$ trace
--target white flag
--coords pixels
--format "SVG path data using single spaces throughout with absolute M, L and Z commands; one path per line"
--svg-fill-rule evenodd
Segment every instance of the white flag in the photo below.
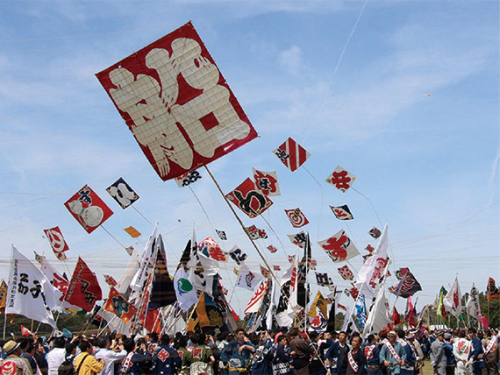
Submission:
M 58 301 L 56 293 L 50 282 L 40 270 L 17 250 L 13 245 L 12 247 L 12 263 L 9 281 L 9 285 L 5 310 L 5 314 L 17 314 L 49 325 L 56 329 L 56 324 L 51 309 L 56 308 Z
M 358 277 L 355 285 L 359 292 L 365 296 L 366 300 L 371 301 L 375 296 L 379 290 L 381 277 L 385 275 L 387 268 L 388 261 L 387 258 L 388 236 L 388 228 L 386 224 L 376 248 L 373 252 L 373 255 L 369 257 L 363 265 L 358 273 Z
M 263 278 L 260 274 L 251 271 L 246 264 L 242 264 L 239 269 L 238 279 L 236 285 L 243 288 L 253 291 L 255 288 Z
M 479 302 L 479 293 L 473 282 L 473 285 L 471 289 L 471 290 L 466 303 L 466 307 L 468 315 L 479 321 L 481 314 L 481 312 Z
M 456 277 L 455 281 L 450 290 L 444 298 L 443 301 L 446 311 L 450 312 L 454 316 L 458 317 L 461 312 L 462 308 L 461 303 L 461 294 L 460 287 L 458 283 L 458 277 Z
M 190 307 L 197 303 L 198 299 L 196 291 L 189 279 L 189 272 L 185 271 L 182 266 L 179 267 L 174 276 L 173 283 L 174 281 L 174 289 L 176 294 L 180 309 L 185 312 L 189 310 Z
M 365 336 L 371 333 L 377 333 L 389 323 L 392 321 L 388 316 L 388 309 L 387 311 L 388 302 L 385 296 L 385 288 L 382 287 L 378 292 L 377 296 L 369 312 L 364 329 L 363 336 Z

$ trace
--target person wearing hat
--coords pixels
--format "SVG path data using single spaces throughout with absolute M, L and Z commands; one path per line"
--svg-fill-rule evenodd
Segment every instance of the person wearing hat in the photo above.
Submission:
M 3 362 L 0 368 L 0 374 L 25 375 L 33 375 L 31 367 L 27 359 L 21 357 L 22 351 L 20 347 L 20 343 L 16 342 L 13 340 L 9 340 L 3 347 L 4 352 L 7 356 Z
M 397 336 L 395 331 L 390 331 L 387 335 L 387 339 L 384 339 L 382 345 L 380 352 L 379 357 L 380 364 L 383 364 L 386 369 L 386 374 L 391 375 L 400 374 L 401 370 L 401 367 L 405 365 L 406 359 L 406 354 L 403 347 L 401 345 L 397 340 Z
M 434 370 L 434 375 L 446 375 L 446 359 L 444 353 L 443 345 L 444 337 L 444 331 L 439 331 L 436 335 L 436 339 L 432 342 L 431 347 L 430 357 Z
M 417 355 L 416 350 L 413 344 L 415 336 L 412 332 L 407 334 L 402 330 L 398 331 L 398 335 L 402 342 L 403 348 L 406 354 L 406 358 L 404 366 L 401 366 L 401 375 L 415 375 L 415 366 L 417 359 Z

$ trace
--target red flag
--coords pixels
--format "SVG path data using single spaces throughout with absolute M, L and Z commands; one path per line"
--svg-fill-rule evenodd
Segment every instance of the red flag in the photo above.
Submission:
M 44 230 L 46 237 L 49 241 L 54 253 L 59 260 L 65 260 L 66 258 L 64 252 L 70 250 L 65 240 L 59 227 L 57 225 L 56 227 Z
M 162 180 L 172 179 L 213 161 L 229 153 L 256 138 L 257 134 L 192 24 L 187 24 L 136 52 L 96 75 L 134 136 L 142 150 Z
M 21 326 L 21 335 L 24 336 L 29 336 L 36 337 L 32 332 L 22 325 Z
M 273 152 L 283 163 L 287 167 L 293 172 L 299 167 L 307 160 L 310 155 L 304 148 L 297 143 L 291 138 L 289 138 Z
M 105 281 L 109 286 L 113 287 L 117 285 L 117 283 L 116 281 L 112 276 L 108 275 L 104 275 Z
M 406 313 L 405 319 L 409 324 L 411 327 L 415 327 L 417 323 L 417 318 L 418 318 L 414 307 L 411 300 L 411 297 L 408 297 L 408 309 Z
M 400 315 L 397 310 L 395 306 L 394 306 L 393 310 L 392 321 L 394 325 L 397 325 L 401 323 Z
M 251 218 L 253 218 L 261 214 L 269 208 L 273 203 L 270 199 L 259 190 L 251 179 L 247 178 L 244 182 L 231 192 L 226 195 L 227 200 L 228 199 L 237 206 L 246 214 Z
M 488 281 L 487 287 L 487 291 L 486 296 L 488 300 L 490 300 L 494 298 L 498 298 L 500 295 L 498 288 L 497 289 L 495 281 L 494 279 L 490 277 Z
M 113 313 L 126 323 L 130 322 L 132 318 L 137 311 L 137 308 L 129 303 L 114 287 L 111 287 L 107 301 L 104 307 L 104 310 Z
M 308 224 L 309 224 L 309 222 L 302 211 L 298 208 L 294 209 L 290 209 L 288 210 L 286 209 L 284 210 L 293 227 L 295 228 L 299 228 Z
M 80 307 L 86 311 L 91 311 L 97 301 L 102 299 L 102 292 L 95 274 L 91 271 L 83 260 L 79 257 L 78 262 L 76 266 L 69 285 L 65 300 L 71 304 Z
M 113 212 L 91 188 L 85 185 L 64 204 L 73 216 L 89 234 L 106 221 L 109 217 L 113 215 Z

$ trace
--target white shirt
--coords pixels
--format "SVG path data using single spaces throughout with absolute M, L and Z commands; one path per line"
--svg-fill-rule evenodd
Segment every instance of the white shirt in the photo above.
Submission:
M 115 361 L 121 361 L 126 357 L 127 353 L 125 350 L 119 351 L 121 352 L 116 352 L 110 349 L 102 349 L 102 348 L 94 353 L 95 359 L 104 359 L 105 363 L 102 371 L 98 375 L 114 375 L 114 366 Z
M 66 351 L 64 348 L 53 348 L 48 354 L 47 352 L 46 358 L 48 365 L 48 375 L 58 375 L 58 369 L 64 360 L 65 359 Z

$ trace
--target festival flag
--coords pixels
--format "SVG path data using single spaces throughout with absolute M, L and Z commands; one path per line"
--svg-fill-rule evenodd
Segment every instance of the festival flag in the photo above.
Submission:
M 53 287 L 57 290 L 58 300 L 63 306 L 65 308 L 77 310 L 77 307 L 71 305 L 66 302 L 63 302 L 63 298 L 67 291 L 69 286 L 69 281 L 64 273 L 61 275 L 48 260 L 44 258 L 40 265 L 40 269 L 45 276 L 49 280 Z
M 106 275 L 103 275 L 106 283 L 110 286 L 113 287 L 115 287 L 117 284 L 116 280 L 112 277 L 112 276 L 104 274 Z
M 367 310 L 366 306 L 365 297 L 363 294 L 359 294 L 357 298 L 356 299 L 355 307 L 356 311 L 356 316 L 358 319 L 358 324 L 361 329 L 364 329 L 366 323 L 367 317 Z
M 262 276 L 250 270 L 246 264 L 242 264 L 239 269 L 238 277 L 235 285 L 253 291 L 263 278 Z
M 266 231 L 262 229 L 257 228 L 255 225 L 251 225 L 253 226 L 247 227 L 245 228 L 246 232 L 247 232 L 251 239 L 255 240 L 260 239 L 267 239 L 268 237 Z
M 64 300 L 83 309 L 88 312 L 92 310 L 96 302 L 102 299 L 102 292 L 95 274 L 90 270 L 85 262 L 79 257 L 78 261 L 76 265 L 66 294 Z
M 7 297 L 8 289 L 7 284 L 3 279 L 0 285 L 0 312 L 4 313 Z
M 190 185 L 202 178 L 201 174 L 196 170 L 192 170 L 177 177 L 175 177 L 175 181 L 177 184 L 179 188 L 185 187 Z
M 284 210 L 290 222 L 294 228 L 299 228 L 309 224 L 309 222 L 302 211 L 298 208 L 294 209 L 290 209 L 288 210 L 286 209 Z
M 407 269 L 403 277 L 398 284 L 393 287 L 389 288 L 390 292 L 400 297 L 407 298 L 413 295 L 418 291 L 422 290 L 420 283 L 416 279 L 414 275 Z
M 226 194 L 226 198 L 241 209 L 245 214 L 251 218 L 254 218 L 268 209 L 273 203 L 270 199 L 259 190 L 251 179 L 248 178 L 231 192 Z
M 359 290 L 354 286 L 352 286 L 352 287 L 349 291 L 350 296 L 356 301 L 358 298 L 359 294 Z
M 261 275 L 265 278 L 267 278 L 271 276 L 270 270 L 269 270 L 261 265 L 260 266 Z
M 113 313 L 122 320 L 126 323 L 129 323 L 130 321 L 137 312 L 137 308 L 129 303 L 126 298 L 119 293 L 114 287 L 111 287 L 107 301 L 104 307 L 104 310 Z
M 481 313 L 481 311 L 479 301 L 479 292 L 478 290 L 473 283 L 472 287 L 467 299 L 466 306 L 467 314 L 471 317 L 479 321 Z
M 136 52 L 119 62 L 97 74 L 98 79 L 106 91 L 150 162 L 162 180 L 168 180 L 205 165 L 233 151 L 257 137 L 257 134 L 202 41 L 191 23 L 187 24 Z
M 407 300 L 407 307 L 405 315 L 405 319 L 412 328 L 416 327 L 417 323 L 417 314 L 414 306 L 412 302 L 411 295 Z
M 382 234 L 382 233 L 378 228 L 374 227 L 368 232 L 369 234 L 369 235 L 375 239 L 378 239 Z
M 296 280 L 297 270 L 295 266 L 295 260 L 283 274 L 280 280 L 280 284 L 281 292 L 278 303 L 276 308 L 276 312 L 275 317 L 276 321 L 279 326 L 286 327 L 290 326 L 293 322 L 295 314 L 294 306 L 296 305 L 296 293 L 294 302 L 292 302 L 291 286 L 292 274 Z M 297 251 L 295 257 L 298 261 L 298 253 Z
M 63 252 L 70 250 L 65 240 L 59 227 L 57 225 L 56 227 L 44 230 L 45 235 L 49 242 L 51 246 L 54 253 L 59 260 L 65 260 L 66 256 Z
M 230 257 L 239 265 L 240 265 L 247 259 L 248 255 L 241 250 L 238 246 L 234 246 L 229 252 Z
M 8 289 L 5 310 L 5 314 L 17 314 L 49 325 L 55 329 L 56 323 L 51 310 L 57 308 L 58 302 L 56 293 L 50 282 L 40 270 L 17 250 L 13 245 L 12 247 L 12 260 L 9 281 L 8 285 L 15 286 Z
M 307 236 L 305 231 L 302 231 L 292 235 L 287 235 L 292 243 L 301 248 L 304 248 L 306 244 L 307 240 Z
M 436 313 L 438 316 L 442 316 L 443 318 L 447 318 L 447 315 L 444 303 L 443 304 L 444 297 L 445 297 L 447 293 L 446 289 L 442 286 L 439 293 L 437 311 Z
M 107 188 L 106 190 L 121 207 L 123 209 L 127 208 L 140 198 L 138 195 L 123 178 L 120 178 Z
M 317 310 L 319 310 L 325 318 L 328 316 L 327 306 L 327 302 L 325 298 L 322 293 L 318 291 L 309 310 L 308 315 L 310 320 L 316 318 L 317 314 Z
M 141 236 L 141 233 L 136 229 L 132 226 L 128 226 L 130 227 L 124 228 L 124 231 L 128 233 L 132 238 L 137 238 Z
M 27 336 L 36 337 L 34 333 L 33 333 L 27 328 L 22 325 L 20 326 L 21 328 L 21 335 L 23 336 Z
M 348 206 L 346 205 L 335 207 L 330 205 L 330 207 L 336 218 L 340 220 L 353 220 L 353 216 Z
M 273 152 L 281 161 L 283 164 L 293 172 L 303 164 L 309 157 L 310 153 L 305 150 L 302 146 L 295 142 L 292 138 L 288 138 L 286 141 L 275 150 Z
M 498 288 L 497 289 L 496 284 L 494 279 L 490 277 L 488 280 L 487 288 L 486 293 L 486 297 L 489 301 L 490 300 L 494 298 L 498 298 L 500 295 Z
M 396 308 L 396 306 L 394 306 L 393 309 L 392 319 L 392 323 L 395 325 L 397 325 L 401 323 L 401 320 L 400 315 Z
M 189 272 L 185 271 L 182 267 L 179 267 L 174 275 L 174 283 L 177 300 L 182 311 L 187 312 L 198 300 L 196 291 L 193 286 L 189 278 Z
M 369 312 L 363 332 L 363 337 L 371 333 L 377 333 L 391 322 L 390 316 L 388 313 L 388 308 L 389 304 L 385 296 L 385 288 L 380 288 L 377 293 L 375 300 Z
M 338 271 L 341 276 L 344 280 L 353 280 L 354 276 L 354 275 L 347 265 L 342 266 L 344 267 L 338 268 Z
M 85 185 L 64 204 L 69 211 L 82 227 L 90 234 L 99 226 L 105 222 L 109 217 L 113 215 L 113 212 L 90 187 Z
M 339 165 L 338 165 L 331 175 L 329 175 L 325 181 L 332 185 L 344 193 L 350 188 L 356 179 L 356 176 L 350 173 Z
M 267 245 L 267 249 L 272 253 L 276 253 L 278 249 L 274 246 L 273 245 L 269 245 L 268 247 Z
M 398 269 L 395 273 L 396 277 L 398 280 L 402 280 L 406 275 L 409 271 L 409 268 L 406 267 Z
M 344 230 L 341 230 L 333 236 L 325 240 L 318 242 L 321 248 L 329 255 L 333 262 L 341 262 L 349 260 L 355 256 L 359 255 L 359 252 L 353 243 L 346 234 Z
M 218 236 L 221 240 L 227 240 L 227 236 L 225 232 L 226 231 L 218 230 L 217 229 L 215 230 Z
M 147 311 L 155 310 L 165 306 L 173 304 L 177 300 L 173 281 L 168 270 L 166 253 L 161 233 L 156 239 L 155 244 L 156 248 L 156 260 L 154 263 L 154 267 L 148 306 Z
M 214 239 L 208 236 L 205 240 L 201 241 L 198 245 L 198 251 L 203 254 L 217 261 L 224 262 L 228 262 L 228 256 L 222 251 L 220 247 Z
M 331 278 L 329 278 L 327 273 L 320 273 L 316 272 L 316 278 L 318 286 L 328 286 L 333 284 L 333 282 Z
M 253 167 L 253 175 L 255 184 L 257 188 L 261 190 L 264 195 L 269 196 L 280 196 L 280 190 L 277 178 L 277 172 L 264 172 L 257 170 Z
M 258 312 L 264 300 L 265 295 L 266 295 L 271 284 L 271 280 L 269 278 L 265 278 L 261 283 L 253 297 L 251 298 L 244 311 L 245 314 L 255 313 Z
M 458 318 L 458 317 L 462 310 L 461 301 L 461 294 L 460 287 L 458 281 L 458 277 L 456 277 L 454 283 L 449 291 L 443 300 L 443 304 L 448 312 L 449 312 L 453 315 Z

